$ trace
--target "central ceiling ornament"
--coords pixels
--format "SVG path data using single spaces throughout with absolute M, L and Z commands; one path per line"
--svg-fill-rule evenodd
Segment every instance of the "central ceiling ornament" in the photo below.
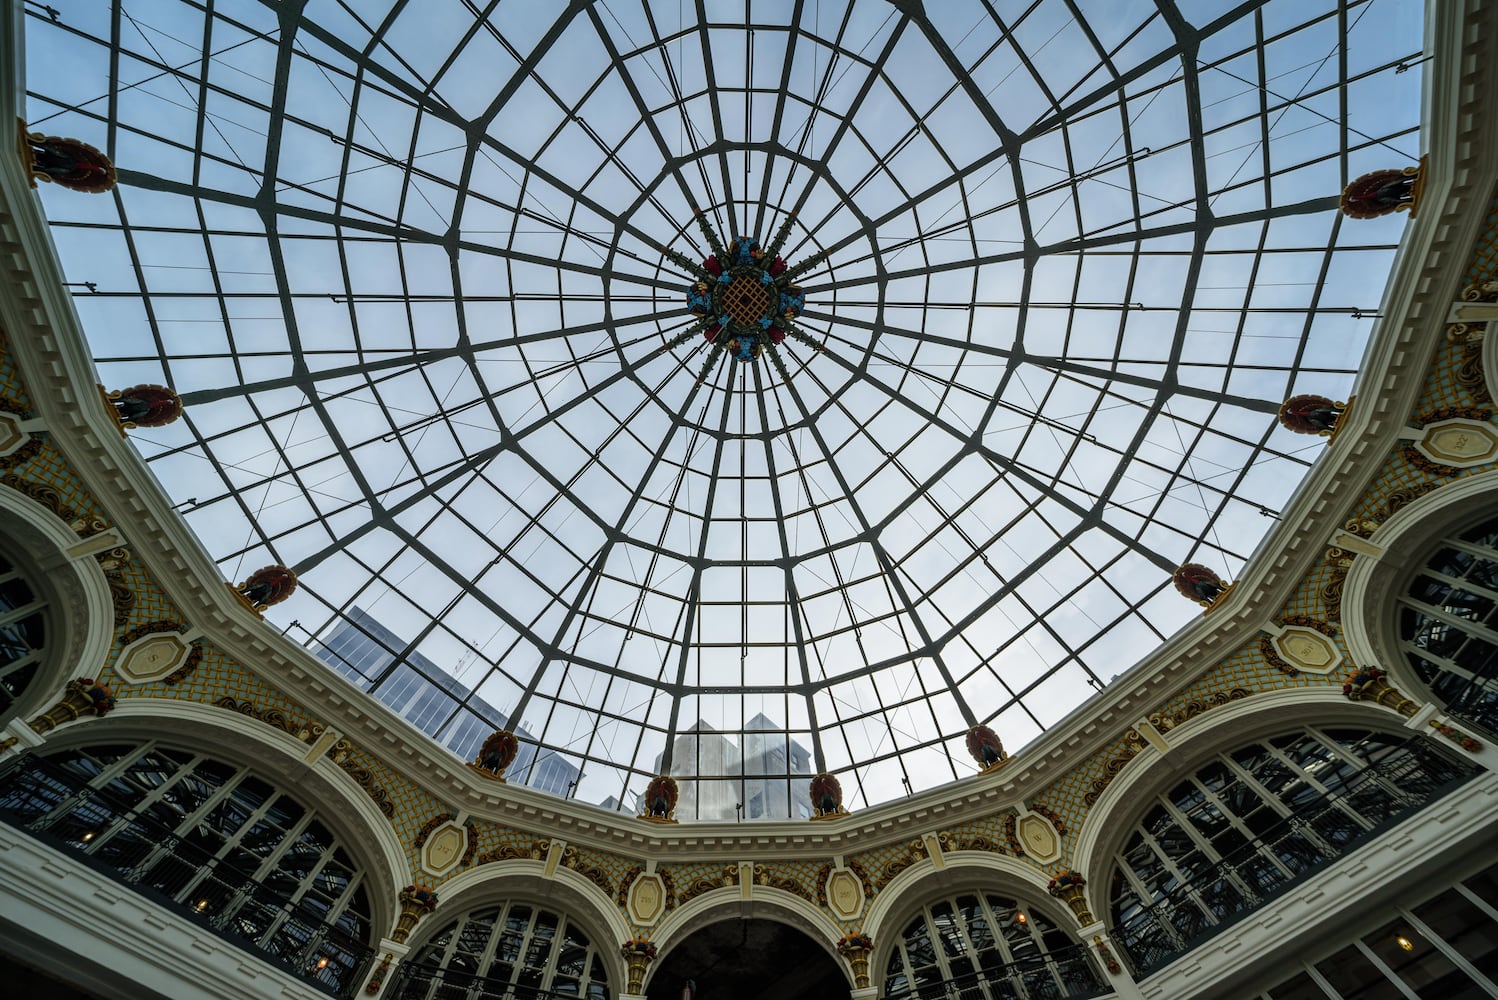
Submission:
M 699 263 L 673 249 L 662 247 L 662 254 L 695 277 L 686 290 L 686 309 L 699 320 L 665 346 L 667 350 L 685 343 L 699 331 L 711 347 L 696 380 L 701 383 L 722 354 L 740 363 L 756 361 L 768 350 L 778 365 L 776 349 L 788 336 L 821 352 L 823 346 L 795 325 L 794 320 L 805 310 L 805 291 L 793 281 L 825 258 L 825 252 L 819 252 L 791 267 L 779 254 L 790 233 L 795 214 L 788 215 L 768 249 L 761 246 L 756 236 L 735 236 L 726 248 L 698 209 L 695 215 L 711 254 Z

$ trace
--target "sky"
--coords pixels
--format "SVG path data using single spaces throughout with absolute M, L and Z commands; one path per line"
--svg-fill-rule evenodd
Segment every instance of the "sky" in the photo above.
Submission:
M 1275 426 L 1277 402 L 1299 391 L 1345 399 L 1372 329 L 1404 217 L 1352 223 L 1334 210 L 1340 187 L 1363 172 L 1419 158 L 1421 4 L 1410 2 L 928 2 L 921 22 L 885 0 L 599 2 L 560 12 L 555 2 L 217 2 L 52 0 L 59 18 L 26 8 L 30 127 L 95 143 L 115 157 L 122 183 L 106 197 L 41 191 L 81 322 L 105 385 L 171 384 L 188 402 L 184 420 L 130 438 L 230 581 L 274 562 L 296 568 L 302 587 L 269 620 L 314 650 L 358 606 L 423 655 L 582 769 L 577 799 L 633 801 L 663 752 L 699 760 L 681 741 L 702 722 L 741 745 L 744 723 L 762 713 L 840 778 L 855 809 L 973 774 L 961 736 L 983 721 L 1015 752 L 1200 614 L 1169 585 L 1171 569 L 1192 560 L 1235 578 L 1325 445 Z M 785 259 L 826 258 L 806 273 L 803 329 L 823 350 L 792 342 L 752 365 L 710 357 L 682 297 L 690 277 L 660 251 L 704 256 L 699 209 L 716 235 L 770 236 L 794 212 Z

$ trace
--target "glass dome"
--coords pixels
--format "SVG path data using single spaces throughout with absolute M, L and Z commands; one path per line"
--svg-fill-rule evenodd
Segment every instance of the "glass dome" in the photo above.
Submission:
M 983 721 L 1018 749 L 1199 613 L 1168 582 L 1186 560 L 1235 576 L 1325 444 L 1277 428 L 1276 405 L 1297 390 L 1345 399 L 1375 318 L 1404 217 L 1352 222 L 1335 208 L 1342 185 L 1367 170 L 1414 163 L 1419 153 L 1421 14 L 1416 3 L 911 0 L 310 1 L 304 4 L 56 1 L 26 8 L 29 127 L 104 147 L 120 170 L 110 195 L 40 192 L 104 384 L 171 384 L 186 402 L 186 419 L 130 438 L 231 581 L 270 563 L 295 568 L 302 588 L 269 618 L 429 735 L 469 757 L 487 732 L 511 720 L 524 745 L 510 779 L 625 811 L 658 770 L 685 780 L 681 818 L 801 816 L 810 773 L 839 773 L 852 808 L 973 773 L 961 735 Z

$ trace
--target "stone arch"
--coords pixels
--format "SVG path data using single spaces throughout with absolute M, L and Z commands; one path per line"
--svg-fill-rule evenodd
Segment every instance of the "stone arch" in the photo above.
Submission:
M 769 920 L 784 924 L 804 934 L 824 949 L 845 974 L 850 990 L 853 982 L 847 964 L 837 950 L 837 943 L 842 935 L 840 928 L 824 911 L 794 893 L 771 887 L 754 885 L 749 898 L 744 898 L 740 885 L 732 885 L 707 892 L 670 911 L 659 923 L 652 938 L 659 952 L 651 971 L 666 957 L 670 950 L 699 930 L 712 924 L 736 918 Z M 645 982 L 649 984 L 651 976 L 648 971 Z
M 871 982 L 881 983 L 897 940 L 912 915 L 925 903 L 956 891 L 990 891 L 1024 896 L 1024 901 L 1077 939 L 1082 941 L 1075 914 L 1048 893 L 1049 876 L 1030 864 L 1010 856 L 983 852 L 964 851 L 947 853 L 940 868 L 929 858 L 922 859 L 896 875 L 875 897 L 864 917 L 863 929 L 874 941 L 870 965 Z
M 162 699 L 126 698 L 105 719 L 87 719 L 58 728 L 37 751 L 41 753 L 112 740 L 144 742 L 153 739 L 212 756 L 229 763 L 249 765 L 255 773 L 317 812 L 318 819 L 331 829 L 368 874 L 372 934 L 383 936 L 395 924 L 398 891 L 411 881 L 410 866 L 395 830 L 360 787 L 329 759 L 323 756 L 309 766 L 305 757 L 311 748 L 294 737 L 240 714 L 192 702 Z
M 618 946 L 631 937 L 630 928 L 618 906 L 589 880 L 573 870 L 559 866 L 548 877 L 545 860 L 509 859 L 474 866 L 437 885 L 439 908 L 418 925 L 409 942 L 414 953 L 459 914 L 484 905 L 516 900 L 563 913 L 581 927 L 597 945 L 609 978 L 611 994 L 623 993 L 626 980 L 626 967 Z
M 116 535 L 81 539 L 64 522 L 41 505 L 15 490 L 0 486 L 0 543 L 27 577 L 27 581 L 48 605 L 49 648 L 54 635 L 59 640 L 55 649 L 50 648 L 39 673 L 15 704 L 14 718 L 25 718 L 49 706 L 59 695 L 67 681 L 77 675 L 95 676 L 105 665 L 114 636 L 113 607 L 109 584 L 91 552 L 109 548 Z
M 1498 471 L 1459 478 L 1401 507 L 1377 528 L 1368 541 L 1384 550 L 1379 558 L 1359 554 L 1352 562 L 1343 584 L 1341 629 L 1354 665 L 1377 665 L 1389 672 L 1391 684 L 1416 700 L 1431 700 L 1431 692 L 1398 648 L 1393 607 L 1398 595 L 1403 594 L 1422 565 L 1419 560 L 1444 538 L 1466 529 L 1498 511 Z
M 1133 831 L 1136 823 L 1148 807 L 1148 798 L 1193 774 L 1209 756 L 1307 725 L 1364 727 L 1389 733 L 1400 733 L 1404 719 L 1389 708 L 1347 700 L 1334 685 L 1259 693 L 1204 713 L 1169 731 L 1170 752 L 1163 754 L 1153 749 L 1142 752 L 1108 785 L 1084 819 L 1073 852 L 1072 867 L 1085 876 L 1088 908 L 1098 920 L 1107 921 L 1106 886 L 1113 858 Z

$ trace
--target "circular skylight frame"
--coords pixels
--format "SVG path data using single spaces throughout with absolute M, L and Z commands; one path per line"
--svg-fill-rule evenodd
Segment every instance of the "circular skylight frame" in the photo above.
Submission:
M 132 438 L 230 579 L 273 561 L 296 567 L 303 589 L 271 617 L 324 656 L 343 629 L 362 635 L 373 692 L 465 756 L 498 712 L 540 744 L 522 781 L 564 758 L 576 784 L 552 790 L 627 808 L 659 765 L 702 778 L 697 815 L 732 820 L 757 791 L 787 816 L 808 769 L 838 772 L 855 807 L 972 772 L 959 738 L 972 722 L 989 722 L 1014 750 L 1198 613 L 1168 588 L 1174 566 L 1198 560 L 1234 577 L 1322 446 L 1276 429 L 1273 409 L 1294 390 L 1346 397 L 1403 220 L 1348 223 L 1334 212 L 1340 185 L 1368 169 L 1413 162 L 1418 146 L 1419 14 L 1390 3 L 1115 4 L 1039 0 L 1002 21 L 989 5 L 871 0 L 703 5 L 676 16 L 641 4 L 370 4 L 316 3 L 292 12 L 245 0 L 156 8 L 63 3 L 57 23 L 28 8 L 31 126 L 96 142 L 116 158 L 122 186 L 101 199 L 42 192 L 71 280 L 105 383 L 168 382 L 188 403 L 185 421 Z M 710 344 L 685 332 L 684 273 L 660 249 L 701 259 L 700 209 L 718 234 L 769 237 L 794 210 L 786 260 L 828 255 L 806 276 L 805 329 L 826 351 L 787 340 L 776 361 L 717 362 L 695 383 Z M 417 710 L 407 689 L 424 674 L 434 708 Z M 86 67 L 62 80 L 38 67 Z

